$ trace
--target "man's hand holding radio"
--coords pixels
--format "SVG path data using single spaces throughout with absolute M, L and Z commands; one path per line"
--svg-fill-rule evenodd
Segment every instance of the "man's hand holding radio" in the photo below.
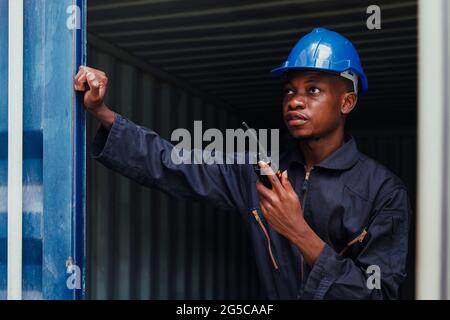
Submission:
M 261 171 L 266 174 L 272 185 L 272 189 L 265 187 L 261 181 L 257 181 L 256 186 L 260 199 L 260 206 L 267 221 L 276 231 L 284 236 L 295 244 L 300 250 L 310 266 L 314 265 L 325 244 L 310 227 L 305 221 L 302 208 L 299 197 L 293 188 L 288 178 L 287 171 L 284 171 L 279 179 L 274 173 L 270 166 L 261 161 L 260 163 Z

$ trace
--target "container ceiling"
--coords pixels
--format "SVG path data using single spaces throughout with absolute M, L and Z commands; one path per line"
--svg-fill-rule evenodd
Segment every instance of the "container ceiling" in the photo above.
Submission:
M 123 49 L 145 61 L 162 69 L 240 110 L 271 113 L 279 112 L 281 97 L 281 81 L 270 74 L 271 69 L 281 64 L 288 54 L 290 49 L 301 36 L 318 26 L 329 28 L 342 33 L 354 43 L 358 50 L 369 81 L 369 92 L 359 101 L 360 117 L 366 125 L 374 122 L 374 116 L 384 115 L 382 122 L 387 123 L 386 113 L 392 114 L 391 121 L 396 124 L 401 121 L 408 125 L 415 124 L 417 67 L 417 1 L 396 1 L 380 0 L 375 3 L 381 8 L 381 30 L 368 30 L 366 26 L 367 8 L 373 1 L 271 0 L 198 0 L 194 1 L 178 0 L 142 0 L 138 1 L 110 0 L 89 0 L 88 15 L 89 32 Z

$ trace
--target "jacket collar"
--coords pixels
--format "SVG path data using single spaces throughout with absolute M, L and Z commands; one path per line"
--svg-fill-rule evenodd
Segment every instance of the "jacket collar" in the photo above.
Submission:
M 359 152 L 354 138 L 350 135 L 346 135 L 344 140 L 344 144 L 336 150 L 326 158 L 319 163 L 313 166 L 329 169 L 338 170 L 347 170 L 355 165 L 359 158 Z M 304 158 L 299 148 L 296 146 L 290 150 L 288 157 L 288 162 L 298 162 L 305 166 Z

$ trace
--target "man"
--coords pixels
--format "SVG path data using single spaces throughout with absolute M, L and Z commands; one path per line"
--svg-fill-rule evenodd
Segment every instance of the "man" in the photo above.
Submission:
M 279 179 L 267 164 L 260 162 L 261 167 L 267 174 L 273 188 L 266 188 L 258 179 L 251 165 L 225 164 L 200 165 L 174 164 L 170 158 L 173 145 L 159 137 L 154 131 L 140 127 L 110 110 L 103 102 L 107 87 L 107 77 L 103 72 L 82 66 L 74 81 L 76 90 L 85 91 L 84 102 L 86 110 L 102 123 L 93 145 L 93 157 L 106 166 L 146 186 L 156 188 L 171 194 L 194 198 L 228 209 L 239 211 L 248 227 L 254 247 L 259 274 L 268 299 L 397 299 L 399 286 L 405 277 L 409 224 L 411 210 L 405 186 L 396 176 L 381 165 L 358 151 L 354 139 L 343 132 L 347 115 L 355 108 L 358 97 L 367 90 L 368 84 L 356 50 L 348 39 L 337 33 L 319 27 L 302 38 L 294 47 L 285 63 L 272 73 L 285 76 L 283 114 L 286 126 L 297 143 L 296 147 L 280 156 L 280 168 L 285 169 Z

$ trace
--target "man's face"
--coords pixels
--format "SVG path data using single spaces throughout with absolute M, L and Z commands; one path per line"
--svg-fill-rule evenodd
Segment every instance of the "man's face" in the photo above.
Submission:
M 297 70 L 289 73 L 284 87 L 283 114 L 285 123 L 291 135 L 296 139 L 307 138 L 319 138 L 327 135 L 333 132 L 340 126 L 344 124 L 345 115 L 341 112 L 341 107 L 345 95 L 348 89 L 348 85 L 342 77 L 331 73 L 306 70 Z

